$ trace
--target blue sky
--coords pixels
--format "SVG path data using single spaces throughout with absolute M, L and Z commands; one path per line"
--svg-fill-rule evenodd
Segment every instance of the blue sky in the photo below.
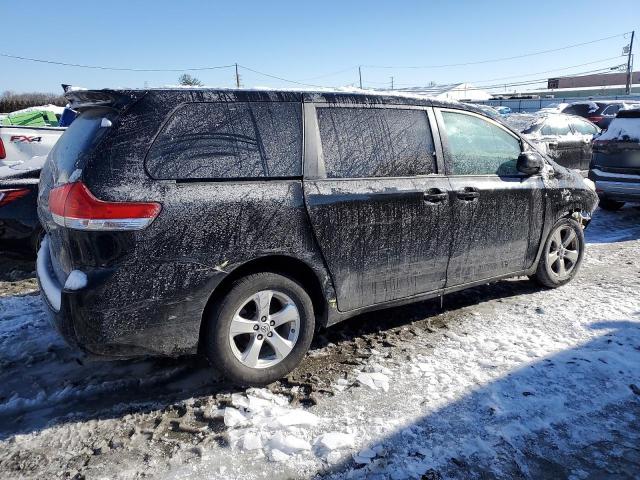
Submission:
M 270 74 L 315 85 L 339 86 L 358 82 L 357 65 L 421 66 L 460 63 L 520 55 L 585 42 L 640 28 L 639 0 L 510 2 L 506 1 L 334 1 L 314 2 L 292 1 L 245 1 L 209 2 L 193 0 L 163 1 L 110 0 L 101 2 L 72 0 L 68 1 L 29 2 L 28 9 L 20 2 L 3 2 L 1 53 L 74 63 L 132 68 L 183 68 L 237 63 Z M 364 87 L 388 87 L 391 75 L 399 86 L 468 81 L 479 85 L 517 82 L 598 69 L 626 62 L 622 57 L 551 73 L 536 73 L 598 61 L 620 55 L 628 39 L 620 37 L 558 52 L 505 61 L 447 68 L 363 68 Z M 178 72 L 130 72 L 94 70 L 29 62 L 0 57 L 0 91 L 59 91 L 61 82 L 93 88 L 161 86 L 177 83 Z M 233 68 L 191 73 L 210 86 L 234 87 Z M 243 86 L 295 87 L 296 85 L 241 69 Z M 636 51 L 640 52 L 640 39 L 636 38 Z

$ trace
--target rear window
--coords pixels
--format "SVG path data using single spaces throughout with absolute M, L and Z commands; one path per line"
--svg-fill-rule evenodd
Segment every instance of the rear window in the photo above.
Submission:
M 301 124 L 301 104 L 289 102 L 226 102 L 222 103 L 189 103 L 179 108 L 160 131 L 147 156 L 146 164 L 149 174 L 156 179 L 209 179 L 301 176 L 302 141 Z
M 348 178 L 395 177 L 433 174 L 436 170 L 433 142 L 426 112 L 422 110 L 402 109 L 317 107 L 317 115 L 327 178 Z
M 49 154 L 49 158 L 55 166 L 56 172 L 56 182 L 61 183 L 66 182 L 75 170 L 83 167 L 82 163 L 82 154 L 90 150 L 98 141 L 101 136 L 100 133 L 102 118 L 109 118 L 113 121 L 113 114 L 111 110 L 99 108 L 85 111 L 78 116 L 62 135 Z M 108 131 L 104 127 L 101 132 Z

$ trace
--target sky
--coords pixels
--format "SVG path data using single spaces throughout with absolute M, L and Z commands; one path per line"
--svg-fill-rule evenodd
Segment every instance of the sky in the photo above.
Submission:
M 362 65 L 363 87 L 388 88 L 393 75 L 395 87 L 467 82 L 482 86 L 538 80 L 561 75 L 598 70 L 626 63 L 621 50 L 630 41 L 621 34 L 635 29 L 640 34 L 639 0 L 514 2 L 510 1 L 348 1 L 229 1 L 223 2 L 188 0 L 30 1 L 26 11 L 22 2 L 0 1 L 2 32 L 0 53 L 60 62 L 120 68 L 185 70 L 174 72 L 139 72 L 90 69 L 24 61 L 0 56 L 0 90 L 59 92 L 62 83 L 90 88 L 155 87 L 177 84 L 180 73 L 189 73 L 211 87 L 235 87 L 235 67 L 190 72 L 188 68 L 239 64 L 242 87 L 301 87 L 284 79 L 315 86 L 358 85 L 358 65 Z M 610 39 L 559 51 L 502 61 L 460 66 L 435 67 L 518 56 L 616 36 Z M 640 51 L 640 39 L 636 38 L 636 51 Z M 253 71 L 280 77 L 272 78 Z M 532 86 L 516 87 L 521 91 Z M 500 87 L 509 91 L 515 87 Z

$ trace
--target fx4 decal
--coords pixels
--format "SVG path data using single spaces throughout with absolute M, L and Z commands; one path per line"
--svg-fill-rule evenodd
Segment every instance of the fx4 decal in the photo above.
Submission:
M 10 141 L 14 143 L 34 143 L 41 142 L 42 138 L 42 137 L 31 136 L 21 135 L 14 135 L 10 137 Z

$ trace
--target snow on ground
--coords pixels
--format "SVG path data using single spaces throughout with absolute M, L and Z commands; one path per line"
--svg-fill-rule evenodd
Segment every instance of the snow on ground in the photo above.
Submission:
M 215 380 L 206 366 L 196 359 L 161 359 L 111 362 L 87 359 L 64 344 L 48 324 L 38 298 L 31 294 L 0 297 L 0 473 L 3 478 L 144 478 L 190 479 L 307 478 L 315 475 L 332 478 L 565 478 L 570 479 L 639 478 L 640 466 L 640 209 L 627 207 L 617 213 L 598 211 L 587 233 L 588 249 L 585 263 L 574 282 L 558 290 L 544 290 L 521 278 L 445 296 L 445 311 L 430 302 L 368 314 L 332 328 L 322 335 L 297 373 L 267 389 L 238 389 Z

